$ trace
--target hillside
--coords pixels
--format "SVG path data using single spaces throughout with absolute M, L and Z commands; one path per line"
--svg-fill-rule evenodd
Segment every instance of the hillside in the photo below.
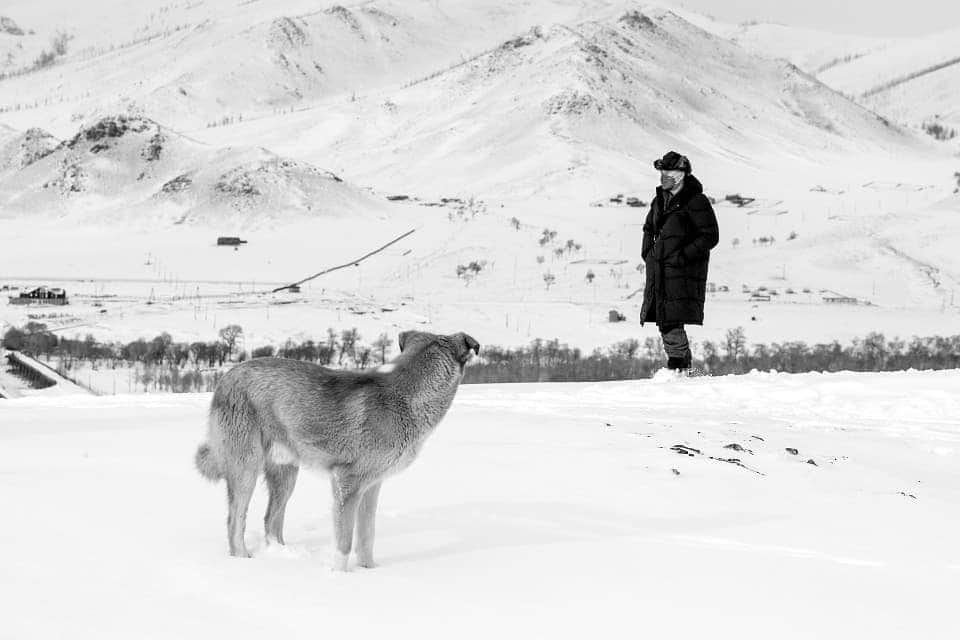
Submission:
M 431 196 L 463 191 L 519 197 L 535 194 L 563 195 L 579 189 L 580 197 L 596 199 L 633 181 L 638 161 L 643 167 L 667 148 L 683 148 L 692 157 L 704 157 L 710 171 L 723 177 L 766 174 L 774 166 L 780 174 L 786 165 L 821 164 L 824 158 L 867 152 L 883 155 L 927 153 L 921 144 L 789 64 L 758 57 L 666 11 L 628 11 L 606 19 L 538 27 L 500 44 L 492 51 L 409 86 L 385 90 L 357 102 L 321 105 L 307 112 L 192 133 L 219 145 L 235 134 L 272 146 L 283 153 L 310 160 L 334 152 L 333 164 L 356 179 L 391 190 L 428 192 Z
M 24 120 L 44 119 L 51 129 L 66 135 L 73 122 L 100 111 L 115 112 L 133 106 L 174 128 L 205 126 L 231 118 L 267 115 L 338 96 L 345 97 L 386 86 L 396 86 L 485 50 L 537 21 L 569 20 L 608 4 L 604 1 L 548 0 L 513 5 L 486 0 L 440 6 L 428 0 L 409 2 L 383 0 L 346 6 L 331 2 L 286 1 L 237 3 L 232 0 L 211 0 L 202 3 L 150 1 L 133 6 L 113 0 L 99 0 L 90 7 L 53 0 L 63 5 L 58 16 L 70 25 L 70 51 L 49 68 L 5 80 L 6 93 L 0 107 L 22 129 Z M 40 13 L 52 9 L 46 3 L 43 8 L 21 6 L 18 14 L 40 22 Z
M 726 39 L 760 56 L 787 60 L 812 75 L 817 75 L 830 68 L 895 44 L 902 39 L 862 36 L 835 33 L 775 23 L 752 21 L 738 24 L 726 23 L 707 16 L 680 9 L 673 10 L 684 19 L 713 34 Z
M 9 172 L 18 171 L 41 159 L 53 151 L 58 146 L 59 141 L 42 129 L 34 128 L 21 132 L 0 124 L 0 177 Z
M 916 126 L 938 119 L 948 126 L 955 128 L 960 127 L 960 59 L 960 29 L 955 28 L 920 38 L 907 39 L 880 50 L 825 70 L 819 77 L 826 83 L 845 93 L 858 97 L 864 104 L 901 122 Z
M 356 183 L 382 190 L 439 197 L 466 193 L 508 197 L 573 195 L 591 201 L 621 190 L 634 179 L 636 162 L 646 165 L 667 148 L 682 148 L 722 182 L 778 178 L 787 167 L 800 172 L 864 152 L 880 158 L 930 153 L 921 143 L 787 63 L 757 56 L 664 9 L 618 11 L 602 2 L 582 4 L 543 0 L 494 20 L 494 8 L 484 0 L 442 11 L 427 3 L 392 3 L 388 0 L 351 8 L 335 6 L 309 13 L 270 18 L 266 8 L 245 7 L 234 20 L 208 19 L 191 29 L 89 59 L 69 60 L 46 71 L 6 80 L 4 84 L 43 104 L 7 114 L 8 122 L 25 124 L 46 113 L 49 125 L 69 138 L 79 121 L 89 126 L 108 113 L 144 114 L 173 132 L 182 131 L 215 147 L 259 146 L 286 157 L 330 169 Z M 117 171 L 142 182 L 140 161 L 133 156 L 133 165 Z M 547 19 L 517 32 L 509 29 L 536 17 Z M 184 167 L 166 179 L 190 174 Z
M 833 88 L 893 121 L 916 128 L 936 122 L 955 129 L 960 121 L 956 105 L 960 100 L 957 88 L 960 84 L 960 32 L 955 28 L 920 37 L 869 37 L 838 34 L 771 23 L 754 22 L 732 25 L 693 13 L 677 10 L 680 15 L 704 29 L 759 55 L 788 60 Z
M 371 198 L 330 172 L 261 149 L 237 147 L 214 149 L 178 134 L 145 117 L 121 115 L 105 117 L 51 149 L 51 138 L 36 130 L 13 136 L 0 150 L 13 149 L 4 155 L 9 170 L 0 179 L 0 206 L 5 217 L 24 216 L 36 217 L 70 215 L 99 222 L 118 221 L 130 224 L 230 221 L 241 226 L 256 226 L 270 220 L 284 219 L 290 222 L 302 217 L 367 215 L 378 208 Z M 24 148 L 34 150 L 26 157 Z

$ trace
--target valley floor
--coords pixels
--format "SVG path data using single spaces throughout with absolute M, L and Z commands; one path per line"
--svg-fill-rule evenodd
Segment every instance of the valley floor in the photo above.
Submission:
M 261 488 L 253 499 L 247 537 L 255 558 L 237 561 L 226 556 L 224 488 L 204 482 L 191 467 L 194 449 L 203 437 L 208 394 L 35 397 L 0 401 L 0 511 L 7 517 L 0 531 L 0 596 L 5 606 L 0 638 L 324 637 L 344 631 L 354 637 L 596 637 L 857 638 L 954 637 L 953 605 L 960 580 L 960 465 L 960 371 L 883 374 L 773 374 L 595 384 L 474 385 L 462 388 L 450 413 L 412 468 L 385 483 L 378 526 L 378 569 L 330 572 L 331 538 L 327 479 L 303 472 L 287 513 L 287 548 L 265 548 L 259 524 L 266 500 Z

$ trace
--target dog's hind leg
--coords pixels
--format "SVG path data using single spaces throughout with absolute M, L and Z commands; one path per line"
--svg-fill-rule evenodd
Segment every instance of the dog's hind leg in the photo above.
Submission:
M 332 469 L 331 481 L 333 494 L 333 525 L 336 548 L 334 555 L 333 568 L 340 571 L 345 571 L 347 567 L 347 562 L 352 546 L 352 542 L 358 506 L 362 492 L 362 482 L 360 476 L 355 473 L 347 467 L 342 466 Z
M 228 518 L 227 523 L 230 554 L 237 557 L 250 557 L 244 541 L 246 518 L 248 507 L 256 484 L 257 474 L 257 467 L 248 466 L 229 470 L 226 475 L 228 502 Z
M 378 498 L 381 482 L 377 482 L 363 492 L 359 505 L 356 526 L 357 554 L 358 566 L 369 568 L 375 567 L 373 556 L 373 548 L 375 533 L 375 521 Z
M 267 544 L 275 543 L 284 544 L 283 528 L 286 505 L 293 491 L 297 478 L 299 466 L 289 464 L 276 464 L 268 459 L 265 464 L 265 477 L 269 493 L 269 500 L 264 521 Z

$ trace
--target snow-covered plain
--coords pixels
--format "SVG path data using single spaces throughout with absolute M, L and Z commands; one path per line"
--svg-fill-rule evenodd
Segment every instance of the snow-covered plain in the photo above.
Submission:
M 385 483 L 378 526 L 378 568 L 339 574 L 330 571 L 331 539 L 327 480 L 302 472 L 287 515 L 287 548 L 265 548 L 259 524 L 266 491 L 255 495 L 247 536 L 255 558 L 241 561 L 226 556 L 224 487 L 205 483 L 192 468 L 192 454 L 202 435 L 208 395 L 30 398 L 0 402 L 0 559 L 3 638 L 104 638 L 317 637 L 348 632 L 352 637 L 481 638 L 625 637 L 848 638 L 955 638 L 953 608 L 960 577 L 960 465 L 960 372 L 881 374 L 774 374 L 596 384 L 475 385 L 461 388 L 454 406 L 412 468 Z M 691 456 L 671 449 L 676 444 L 701 451 Z M 742 467 L 719 459 L 739 458 Z

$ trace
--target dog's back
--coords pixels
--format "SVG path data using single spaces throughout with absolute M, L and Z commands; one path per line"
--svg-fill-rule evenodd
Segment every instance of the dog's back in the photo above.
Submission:
M 377 427 L 379 420 L 370 420 L 384 391 L 382 375 L 371 372 L 357 372 L 334 370 L 306 362 L 276 358 L 261 358 L 248 361 L 231 369 L 219 383 L 212 397 L 209 417 L 207 450 L 198 452 L 198 467 L 205 476 L 215 479 L 221 476 L 217 465 L 272 456 L 276 458 L 290 457 L 309 466 L 331 467 L 335 464 L 355 461 L 363 447 L 365 428 Z

